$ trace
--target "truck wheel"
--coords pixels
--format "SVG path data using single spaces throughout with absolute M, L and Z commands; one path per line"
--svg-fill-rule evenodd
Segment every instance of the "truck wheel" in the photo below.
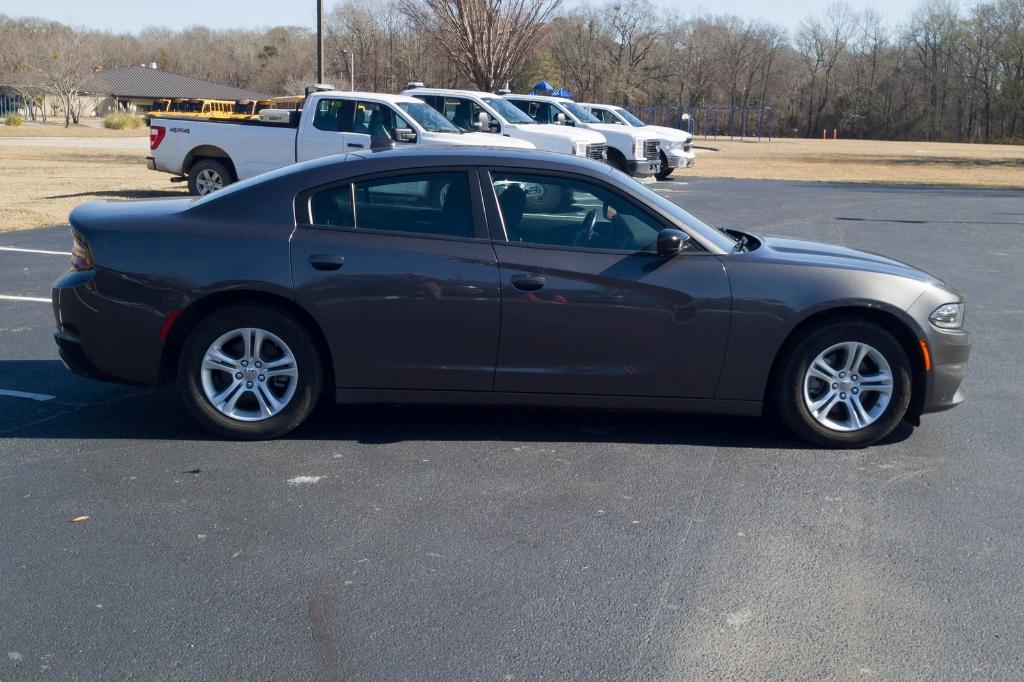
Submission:
M 659 152 L 661 163 L 661 170 L 656 175 L 656 179 L 659 181 L 663 181 L 671 175 L 673 169 L 669 167 L 667 157 L 663 152 Z
M 621 153 L 614 149 L 609 149 L 608 152 L 607 163 L 614 168 L 628 175 L 628 165 L 625 158 Z
M 904 417 L 910 401 L 912 384 L 910 363 L 902 347 L 888 331 L 874 324 L 860 321 L 839 321 L 805 332 L 783 359 L 773 385 L 775 406 L 786 425 L 799 436 L 813 443 L 829 448 L 855 448 L 867 446 L 888 435 Z
M 191 195 L 203 196 L 231 184 L 234 179 L 230 172 L 222 163 L 209 159 L 204 159 L 193 165 L 188 174 L 188 188 Z

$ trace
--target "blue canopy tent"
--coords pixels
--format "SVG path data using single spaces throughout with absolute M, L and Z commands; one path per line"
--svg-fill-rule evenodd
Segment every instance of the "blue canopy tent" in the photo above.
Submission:
M 559 88 L 550 93 L 555 97 L 560 97 L 564 98 L 573 99 L 573 95 L 570 91 L 565 88 Z
M 534 85 L 532 89 L 530 94 L 541 95 L 546 95 L 554 90 L 554 86 L 546 81 L 540 81 Z

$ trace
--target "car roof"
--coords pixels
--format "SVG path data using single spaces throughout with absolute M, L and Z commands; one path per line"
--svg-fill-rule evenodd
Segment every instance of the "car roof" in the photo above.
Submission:
M 517 98 L 535 101 L 554 102 L 558 103 L 575 102 L 570 98 L 541 95 L 513 94 L 505 95 L 504 98 Z
M 482 97 L 500 97 L 494 93 L 459 89 L 439 88 L 416 87 L 407 89 L 402 93 L 418 93 L 436 95 L 456 95 Z
M 586 107 L 600 107 L 610 109 L 621 109 L 622 107 L 610 104 L 594 103 L 589 103 L 579 102 L 578 105 Z
M 344 99 L 352 99 L 373 100 L 392 103 L 420 103 L 420 101 L 412 97 L 405 95 L 400 95 L 359 91 L 346 91 L 333 90 L 329 91 L 320 91 L 313 94 L 317 95 L 333 97 Z
M 347 156 L 364 159 L 409 159 L 422 162 L 410 165 L 428 167 L 438 163 L 476 165 L 514 165 L 548 170 L 553 169 L 571 171 L 597 171 L 604 175 L 611 170 L 607 164 L 583 157 L 549 151 L 462 145 L 439 145 L 421 146 L 417 145 L 413 149 L 408 146 L 371 149 L 352 152 Z

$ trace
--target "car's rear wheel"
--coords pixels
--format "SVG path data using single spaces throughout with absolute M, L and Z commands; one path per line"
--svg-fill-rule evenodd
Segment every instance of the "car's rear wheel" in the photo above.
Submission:
M 784 422 L 797 434 L 807 440 L 826 447 L 843 448 L 865 447 L 888 435 L 903 419 L 910 401 L 912 384 L 910 363 L 901 345 L 891 334 L 878 326 L 867 322 L 852 321 L 831 323 L 809 331 L 796 341 L 783 360 L 775 379 L 775 403 Z
M 252 440 L 273 438 L 289 432 L 301 424 L 315 406 L 323 386 L 322 365 L 315 343 L 304 327 L 291 317 L 275 309 L 254 305 L 239 305 L 218 310 L 199 323 L 186 339 L 179 359 L 178 385 L 189 411 L 207 429 L 227 438 Z
M 188 188 L 191 195 L 203 196 L 223 188 L 233 182 L 233 177 L 226 165 L 211 159 L 203 159 L 192 166 L 188 173 Z

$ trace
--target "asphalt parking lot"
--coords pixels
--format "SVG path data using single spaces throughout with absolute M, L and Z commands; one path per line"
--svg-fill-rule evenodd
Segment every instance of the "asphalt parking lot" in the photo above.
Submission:
M 743 678 L 1019 679 L 1024 666 L 1024 418 L 1024 274 L 1024 192 L 696 179 L 657 184 L 658 189 L 712 222 L 764 233 L 813 238 L 884 253 L 931 271 L 965 292 L 974 344 L 965 405 L 900 429 L 882 445 L 860 451 L 830 452 L 808 448 L 766 419 L 497 408 L 367 407 L 327 409 L 282 441 L 244 444 L 214 441 L 190 420 L 174 391 L 113 386 L 73 377 L 56 358 L 48 287 L 66 267 L 69 241 L 66 227 L 0 234 L 0 645 L 0 679 L 604 679 L 625 680 Z

